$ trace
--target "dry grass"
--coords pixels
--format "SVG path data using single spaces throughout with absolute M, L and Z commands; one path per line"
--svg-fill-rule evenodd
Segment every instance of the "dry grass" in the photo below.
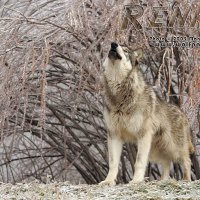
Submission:
M 200 191 L 199 189 L 200 185 L 200 181 L 188 182 L 178 182 L 174 180 L 171 180 L 166 182 L 160 181 L 159 182 L 155 181 L 151 182 L 132 185 L 129 184 L 125 185 L 121 185 L 110 187 L 106 186 L 90 185 L 71 185 L 67 182 L 59 183 L 56 182 L 47 184 L 42 184 L 37 182 L 27 183 L 22 183 L 14 185 L 10 184 L 2 184 L 0 187 L 0 200 L 6 200 L 10 199 L 15 200 L 55 200 L 59 199 L 72 200 L 80 200 L 82 199 L 87 200 L 94 199 L 101 200 L 112 199 L 116 200 L 123 199 L 135 199 L 139 200 L 146 199 L 156 200 L 167 199 L 200 199 Z
M 111 42 L 115 41 L 120 44 L 125 44 L 132 49 L 143 48 L 145 57 L 141 64 L 146 80 L 157 90 L 161 97 L 178 105 L 188 115 L 193 133 L 193 141 L 196 148 L 196 153 L 193 157 L 192 180 L 200 179 L 200 167 L 199 161 L 200 149 L 200 71 L 199 48 L 171 48 L 157 47 L 151 44 L 151 36 L 156 38 L 163 37 L 169 38 L 180 36 L 189 36 L 199 38 L 200 33 L 199 29 L 186 27 L 180 30 L 175 25 L 173 30 L 164 27 L 149 29 L 149 22 L 155 18 L 151 8 L 155 6 L 169 7 L 169 14 L 173 13 L 172 1 L 161 0 L 139 1 L 145 10 L 144 14 L 139 20 L 142 26 L 140 31 L 133 26 L 132 19 L 125 8 L 127 1 L 121 0 L 116 1 L 110 0 L 36 0 L 32 1 L 24 0 L 0 0 L 0 117 L 0 182 L 9 183 L 37 180 L 44 182 L 47 174 L 51 175 L 52 179 L 61 182 L 68 180 L 72 183 L 82 183 L 95 184 L 104 179 L 108 172 L 107 146 L 106 141 L 107 133 L 102 114 L 103 109 L 101 76 L 103 71 L 102 62 L 107 54 Z M 135 147 L 128 145 L 123 150 L 121 169 L 119 176 L 119 183 L 128 183 L 133 174 L 132 164 L 135 159 L 136 151 Z M 197 8 L 198 1 L 192 0 L 182 0 L 180 5 L 182 14 L 192 5 L 192 11 Z M 153 179 L 159 179 L 160 175 L 159 167 L 155 165 L 149 165 L 148 174 Z M 178 180 L 182 178 L 180 166 L 174 165 L 171 172 L 172 176 Z

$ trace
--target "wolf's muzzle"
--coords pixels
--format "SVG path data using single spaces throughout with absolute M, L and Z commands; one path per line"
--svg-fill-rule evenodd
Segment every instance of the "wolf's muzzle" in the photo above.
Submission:
M 118 46 L 118 44 L 113 42 L 111 44 L 111 49 L 116 49 Z
M 119 60 L 123 59 L 122 58 L 117 51 L 118 44 L 113 42 L 112 44 L 111 42 L 111 48 L 109 52 L 108 57 L 113 60 L 121 59 Z

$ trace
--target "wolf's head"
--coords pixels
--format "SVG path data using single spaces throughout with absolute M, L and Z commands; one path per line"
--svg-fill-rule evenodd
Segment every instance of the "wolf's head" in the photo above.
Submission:
M 110 76 L 112 73 L 112 76 L 116 76 L 117 74 L 122 76 L 126 76 L 128 72 L 132 70 L 137 64 L 142 57 L 143 57 L 143 53 L 141 49 L 140 49 L 133 51 L 126 47 L 118 45 L 118 44 L 113 42 L 112 44 L 111 42 L 111 47 L 109 51 L 108 55 L 105 60 L 103 64 L 105 71 L 106 74 Z

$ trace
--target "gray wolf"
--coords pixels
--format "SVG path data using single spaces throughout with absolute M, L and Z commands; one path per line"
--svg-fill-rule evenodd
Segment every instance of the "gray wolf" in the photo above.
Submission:
M 135 165 L 134 164 L 135 172 L 131 182 L 134 183 L 140 182 L 144 180 L 145 170 L 149 161 L 161 164 L 163 169 L 161 179 L 164 180 L 169 179 L 170 167 L 172 161 L 180 163 L 183 167 L 185 180 L 191 180 L 191 166 L 190 153 L 195 152 L 191 140 L 189 123 L 183 112 L 175 105 L 170 104 L 159 98 L 151 86 L 146 83 L 144 79 L 143 74 L 139 67 L 139 62 L 143 55 L 141 48 L 131 52 L 128 48 L 124 48 L 116 43 L 112 43 L 111 48 L 103 64 L 104 70 L 103 76 L 104 86 L 104 93 L 105 102 L 104 117 L 108 132 L 109 171 L 105 180 L 99 184 L 104 184 L 115 185 L 118 172 L 118 168 L 123 145 L 125 142 L 137 144 L 137 153 Z

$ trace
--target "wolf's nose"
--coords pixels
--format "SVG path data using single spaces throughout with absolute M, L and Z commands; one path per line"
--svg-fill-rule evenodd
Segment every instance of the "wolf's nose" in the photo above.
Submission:
M 112 42 L 111 45 L 111 49 L 116 49 L 118 46 L 118 44 L 114 42 Z

